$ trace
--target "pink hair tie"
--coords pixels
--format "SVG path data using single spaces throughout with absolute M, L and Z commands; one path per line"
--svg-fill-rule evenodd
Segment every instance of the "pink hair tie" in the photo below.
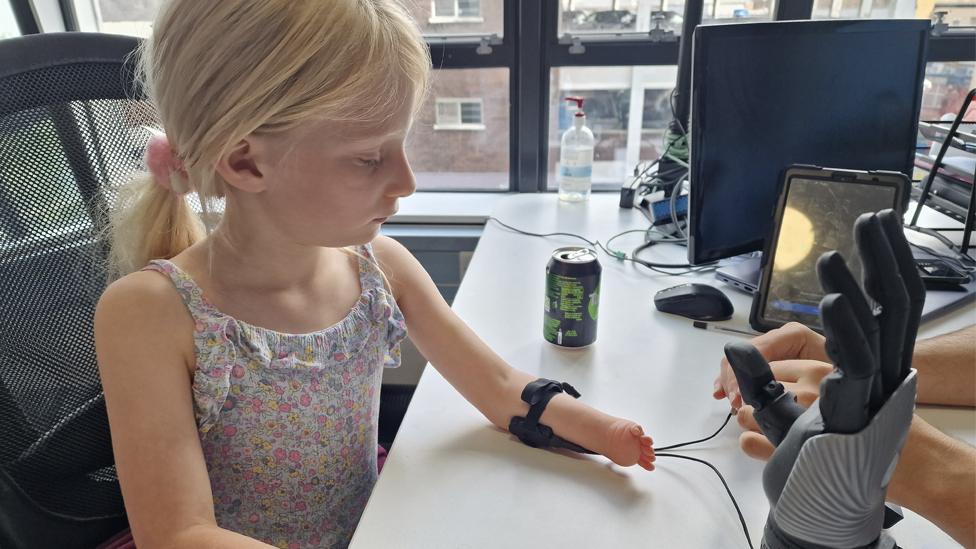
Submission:
M 172 192 L 182 195 L 191 191 L 186 170 L 182 162 L 170 145 L 166 135 L 154 131 L 148 142 L 145 153 L 145 162 L 156 184 Z

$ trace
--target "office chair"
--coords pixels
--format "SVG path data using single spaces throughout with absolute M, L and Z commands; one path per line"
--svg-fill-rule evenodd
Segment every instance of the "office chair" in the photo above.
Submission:
M 108 248 L 100 234 L 107 222 L 106 206 L 114 200 L 114 191 L 139 166 L 148 135 L 140 127 L 157 125 L 157 115 L 134 78 L 136 38 L 88 33 L 51 33 L 0 41 L 0 316 L 0 548 L 30 547 L 91 548 L 127 526 L 115 468 L 103 393 L 98 373 L 93 338 L 93 312 L 106 283 L 102 267 Z

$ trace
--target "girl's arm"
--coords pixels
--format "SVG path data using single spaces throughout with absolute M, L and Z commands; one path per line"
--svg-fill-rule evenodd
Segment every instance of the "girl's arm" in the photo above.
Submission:
M 117 471 L 133 536 L 140 549 L 195 547 L 257 548 L 271 546 L 217 527 L 215 519 L 209 478 L 199 440 L 192 404 L 190 366 L 194 364 L 193 322 L 177 293 L 168 280 L 154 273 L 138 271 L 112 284 L 101 297 L 95 313 L 95 338 L 99 368 L 105 395 Z
M 522 391 L 535 377 L 511 367 L 485 344 L 448 306 L 427 273 L 407 249 L 393 240 L 382 236 L 374 240 L 374 251 L 391 284 L 397 302 L 406 320 L 410 337 L 422 354 L 457 390 L 495 425 L 506 431 L 512 416 L 526 416 L 529 406 L 521 398 Z M 565 439 L 604 455 L 620 465 L 628 466 L 637 463 L 648 470 L 653 469 L 653 453 L 650 439 L 636 423 L 603 413 L 565 394 L 559 394 L 550 401 L 539 421 Z

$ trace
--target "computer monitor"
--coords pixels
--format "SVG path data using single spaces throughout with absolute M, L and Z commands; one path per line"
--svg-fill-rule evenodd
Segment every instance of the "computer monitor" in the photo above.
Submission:
M 700 26 L 695 30 L 692 57 L 692 90 L 690 124 L 690 209 L 688 251 L 689 263 L 699 264 L 760 249 L 769 232 L 784 170 L 793 163 L 863 170 L 892 170 L 911 175 L 921 99 L 929 24 L 927 20 L 867 20 L 863 21 L 789 21 Z

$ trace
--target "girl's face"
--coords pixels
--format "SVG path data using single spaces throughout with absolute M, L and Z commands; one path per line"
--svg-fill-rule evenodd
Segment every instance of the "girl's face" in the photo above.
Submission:
M 246 209 L 258 208 L 261 216 L 274 225 L 276 232 L 289 241 L 303 245 L 335 247 L 363 244 L 373 239 L 386 219 L 396 213 L 398 199 L 412 194 L 417 186 L 405 153 L 405 141 L 411 122 L 411 104 L 405 101 L 403 108 L 382 125 L 367 128 L 351 124 L 319 123 L 300 129 L 283 140 L 265 136 L 252 138 L 253 168 L 252 177 L 261 177 L 263 184 L 253 184 L 250 192 L 232 192 L 233 197 Z M 243 219 L 256 218 L 249 212 Z

